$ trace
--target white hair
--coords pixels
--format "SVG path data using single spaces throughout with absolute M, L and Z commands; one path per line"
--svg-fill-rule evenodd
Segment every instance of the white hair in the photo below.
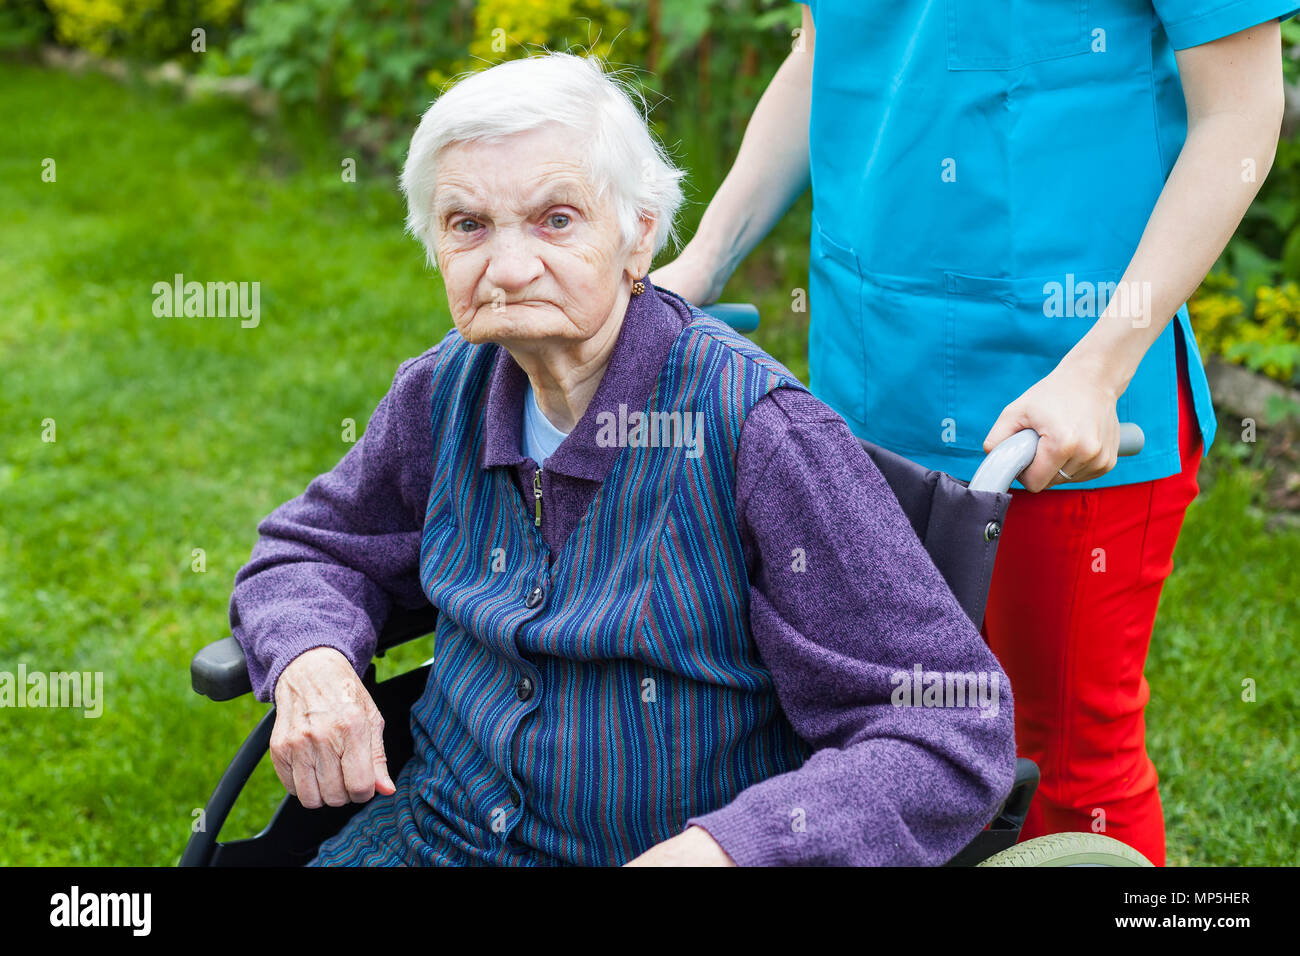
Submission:
M 472 141 L 494 141 L 553 122 L 574 130 L 581 138 L 574 144 L 598 199 L 610 195 L 624 246 L 634 244 L 641 217 L 655 217 L 654 252 L 670 241 L 676 245 L 676 216 L 683 199 L 679 181 L 686 173 L 674 166 L 648 128 L 644 115 L 645 101 L 637 89 L 606 72 L 600 59 L 556 52 L 507 61 L 464 78 L 429 105 L 413 135 L 400 182 L 408 203 L 407 231 L 424 243 L 431 266 L 437 268 L 432 207 L 440 151 L 451 144 Z

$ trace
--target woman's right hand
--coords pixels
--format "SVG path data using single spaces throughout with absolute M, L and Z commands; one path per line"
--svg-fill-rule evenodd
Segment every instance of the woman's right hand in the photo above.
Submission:
M 274 693 L 277 715 L 269 746 L 273 764 L 281 783 L 308 809 L 369 801 L 375 793 L 392 794 L 396 788 L 389 775 L 383 745 L 384 719 L 347 658 L 334 648 L 318 647 L 300 654 L 279 674 Z

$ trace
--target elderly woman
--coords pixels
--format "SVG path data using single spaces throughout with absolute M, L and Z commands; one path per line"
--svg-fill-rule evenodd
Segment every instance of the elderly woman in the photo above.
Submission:
M 307 807 L 370 801 L 318 853 L 317 864 L 943 864 L 986 824 L 1011 786 L 1014 761 L 1009 687 L 998 665 L 920 544 L 886 483 L 840 418 L 751 342 L 646 278 L 653 256 L 671 236 L 682 176 L 666 159 L 629 94 L 593 61 L 555 53 L 501 64 L 462 81 L 433 104 L 415 132 L 402 178 L 412 229 L 443 276 L 455 328 L 427 353 L 404 362 L 361 439 L 334 468 L 264 520 L 250 561 L 237 575 L 230 614 L 259 698 L 278 705 L 271 752 L 280 780 Z M 426 690 L 410 714 L 416 753 L 393 782 L 385 764 L 379 715 L 360 680 L 391 607 L 437 606 L 436 650 Z M 956 706 L 919 685 L 937 671 L 977 677 L 991 692 Z

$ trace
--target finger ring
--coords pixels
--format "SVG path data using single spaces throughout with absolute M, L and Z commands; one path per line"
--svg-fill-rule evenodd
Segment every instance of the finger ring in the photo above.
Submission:
M 1058 468 L 1058 474 L 1067 480 L 1072 480 L 1072 476 L 1065 473 L 1062 469 Z

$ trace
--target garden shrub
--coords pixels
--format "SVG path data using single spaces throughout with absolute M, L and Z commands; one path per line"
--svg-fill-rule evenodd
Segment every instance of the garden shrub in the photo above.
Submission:
M 60 43 L 81 48 L 99 55 L 125 55 L 159 61 L 175 54 L 191 51 L 193 42 L 192 30 L 199 28 L 209 31 L 231 25 L 240 13 L 241 0 L 47 0 L 46 5 L 53 19 L 55 37 Z M 205 45 L 214 38 L 206 37 Z

